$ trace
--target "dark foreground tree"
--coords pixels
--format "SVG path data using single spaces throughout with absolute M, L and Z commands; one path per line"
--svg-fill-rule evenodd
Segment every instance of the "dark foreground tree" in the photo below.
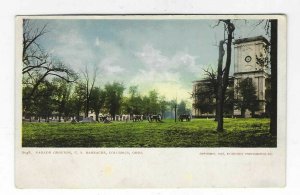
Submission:
M 229 82 L 229 74 L 231 62 L 231 57 L 232 49 L 231 49 L 233 37 L 233 33 L 235 29 L 235 27 L 233 23 L 229 19 L 227 20 L 221 20 L 218 22 L 223 22 L 224 24 L 225 29 L 224 29 L 227 34 L 227 38 L 224 40 L 220 41 L 219 46 L 219 57 L 218 61 L 217 78 L 217 87 L 218 85 L 217 94 L 217 100 L 216 98 L 217 107 L 216 112 L 217 110 L 217 120 L 218 124 L 217 127 L 217 131 L 220 132 L 224 131 L 223 126 L 223 112 L 225 97 L 226 90 L 228 86 Z M 223 67 L 223 59 L 225 54 L 224 45 L 225 43 L 226 45 L 226 60 L 224 70 Z
M 270 59 L 271 63 L 271 110 L 271 114 L 270 129 L 270 133 L 275 136 L 277 135 L 277 39 L 278 25 L 278 21 L 276 20 L 270 20 L 271 30 L 271 41 L 270 39 L 271 45 Z

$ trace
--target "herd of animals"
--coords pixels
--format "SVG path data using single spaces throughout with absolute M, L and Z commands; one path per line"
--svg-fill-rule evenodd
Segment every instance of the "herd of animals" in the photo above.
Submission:
M 150 114 L 146 116 L 142 115 L 116 115 L 114 119 L 116 120 L 114 121 L 122 121 L 127 122 L 131 121 L 136 122 L 140 122 L 146 120 L 151 123 L 152 122 L 163 122 L 161 114 Z M 99 121 L 105 123 L 110 123 L 113 119 L 111 116 L 107 115 L 103 115 L 99 116 Z M 187 122 L 191 120 L 191 115 L 189 114 L 181 114 L 180 116 L 179 114 L 178 120 L 182 122 L 185 120 Z

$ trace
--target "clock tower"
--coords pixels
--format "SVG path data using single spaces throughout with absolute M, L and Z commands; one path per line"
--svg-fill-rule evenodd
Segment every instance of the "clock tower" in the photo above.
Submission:
M 259 102 L 259 110 L 254 114 L 260 115 L 266 112 L 266 101 L 265 97 L 266 87 L 266 80 L 269 74 L 266 67 L 268 64 L 267 60 L 263 60 L 268 58 L 268 49 L 269 44 L 268 40 L 261 36 L 247 38 L 241 39 L 237 39 L 234 43 L 234 85 L 237 86 L 240 81 L 247 78 L 251 79 L 256 89 L 256 95 Z M 241 110 L 238 109 L 234 109 L 234 115 L 241 115 Z M 239 97 L 238 91 L 235 90 L 235 98 Z M 250 111 L 246 109 L 246 116 L 250 116 Z

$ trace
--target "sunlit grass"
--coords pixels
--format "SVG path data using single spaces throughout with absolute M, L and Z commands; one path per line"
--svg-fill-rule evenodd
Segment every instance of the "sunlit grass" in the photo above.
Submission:
M 148 121 L 138 122 L 113 122 L 108 124 L 100 123 L 79 123 L 75 124 L 67 123 L 23 123 L 23 131 L 22 143 L 23 147 L 276 147 L 276 137 L 269 135 L 269 119 L 224 119 L 224 125 L 225 131 L 221 133 L 215 131 L 217 123 L 211 119 L 194 119 L 190 122 L 179 122 L 175 123 L 173 119 L 165 120 L 161 123 L 149 123 Z

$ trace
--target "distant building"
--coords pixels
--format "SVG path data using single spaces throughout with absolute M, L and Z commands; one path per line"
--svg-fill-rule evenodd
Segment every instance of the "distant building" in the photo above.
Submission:
M 193 95 L 194 93 L 193 99 L 192 114 L 194 117 L 207 116 L 211 116 L 215 115 L 215 106 L 211 106 L 211 103 L 215 104 L 215 99 L 212 99 L 211 101 L 210 97 L 200 97 L 196 95 L 197 93 L 197 92 L 206 90 L 206 88 L 207 84 L 211 81 L 204 79 L 202 80 L 194 81 L 193 84 Z M 206 109 L 202 109 L 201 105 L 204 101 L 207 104 Z
M 198 96 L 193 96 L 193 100 L 192 115 L 195 117 L 214 117 L 216 113 L 216 108 L 215 103 L 216 105 L 216 100 L 215 98 L 211 98 L 211 95 L 205 95 L 205 94 L 200 97 Z M 198 80 L 193 82 L 193 94 L 196 94 L 197 92 L 206 91 L 208 90 L 207 87 L 210 81 L 206 79 L 201 79 L 203 80 Z M 224 106 L 226 107 L 224 111 L 227 115 L 232 115 L 233 113 L 233 105 L 228 107 L 227 105 Z M 228 90 L 233 90 L 234 83 L 234 79 L 233 77 L 229 77 L 229 81 Z
M 229 80 L 229 84 L 228 89 L 233 89 L 234 93 L 234 99 L 237 99 L 239 95 L 235 88 L 242 79 L 250 78 L 255 86 L 257 93 L 257 99 L 259 102 L 259 108 L 257 112 L 254 113 L 257 115 L 261 115 L 266 113 L 266 93 L 267 85 L 269 85 L 269 75 L 267 67 L 268 63 L 268 46 L 270 45 L 267 39 L 262 36 L 240 39 L 235 40 L 234 45 L 234 71 L 233 76 Z M 215 116 L 215 106 L 204 106 L 199 105 L 200 102 L 204 102 L 215 103 L 215 99 L 211 100 L 204 98 L 211 98 L 209 97 L 202 97 L 201 101 L 198 96 L 194 96 L 193 103 L 193 115 L 196 117 Z M 208 80 L 202 79 L 204 80 L 193 81 L 193 94 L 200 90 L 207 90 L 203 88 L 207 85 Z M 232 114 L 236 116 L 241 115 L 241 110 L 236 108 L 232 108 L 233 112 Z M 246 116 L 250 116 L 250 111 L 246 109 Z

